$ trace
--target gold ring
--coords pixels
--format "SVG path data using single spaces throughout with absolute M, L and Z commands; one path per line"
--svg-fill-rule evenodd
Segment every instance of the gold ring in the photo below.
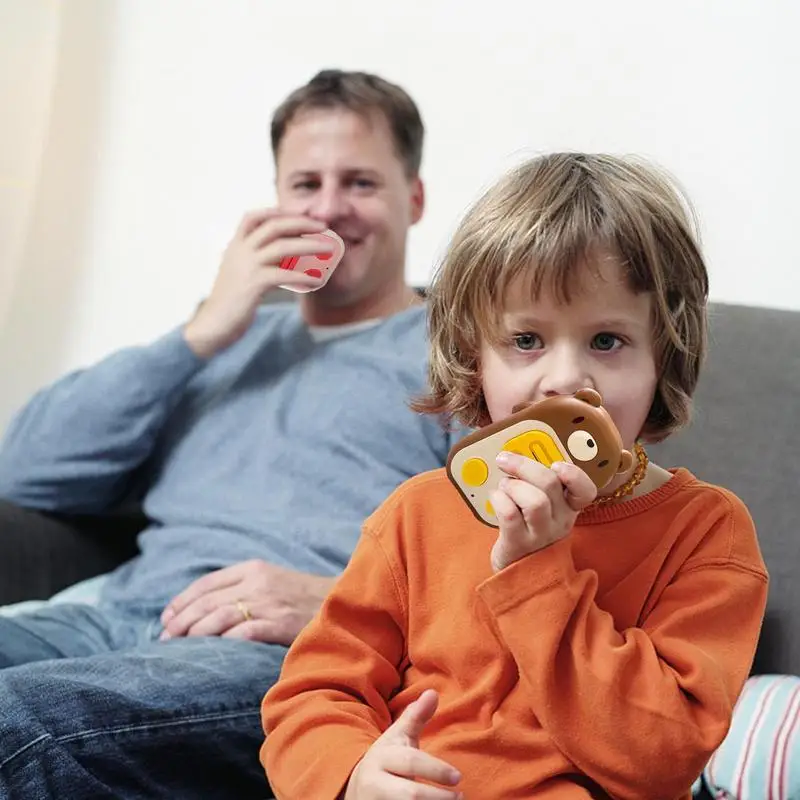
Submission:
M 236 600 L 236 606 L 243 616 L 245 621 L 249 621 L 253 619 L 252 615 L 248 607 L 243 600 Z

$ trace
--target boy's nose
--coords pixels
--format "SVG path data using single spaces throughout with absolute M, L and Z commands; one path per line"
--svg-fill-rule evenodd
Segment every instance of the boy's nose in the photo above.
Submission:
M 540 385 L 540 390 L 545 397 L 550 397 L 560 395 L 571 395 L 583 388 L 595 388 L 590 376 L 585 369 L 580 359 L 562 356 L 553 359 L 545 373 Z

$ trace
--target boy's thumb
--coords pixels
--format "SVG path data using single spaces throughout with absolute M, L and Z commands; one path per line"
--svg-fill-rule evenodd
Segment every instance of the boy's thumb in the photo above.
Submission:
M 398 734 L 407 739 L 412 746 L 418 746 L 421 735 L 424 728 L 434 715 L 438 704 L 438 693 L 434 690 L 425 690 L 419 698 L 406 707 L 402 713 L 387 731 L 393 739 Z

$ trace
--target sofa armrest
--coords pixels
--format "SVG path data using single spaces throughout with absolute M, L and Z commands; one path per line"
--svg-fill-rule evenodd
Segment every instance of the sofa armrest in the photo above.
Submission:
M 47 599 L 57 592 L 81 580 L 109 571 L 135 555 L 138 551 L 135 538 L 146 520 L 139 514 L 127 514 L 104 518 L 70 518 L 24 509 L 0 499 L 0 605 L 35 599 Z

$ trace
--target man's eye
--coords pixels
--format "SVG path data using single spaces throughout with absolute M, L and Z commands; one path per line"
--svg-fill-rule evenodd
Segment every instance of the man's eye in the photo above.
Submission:
M 528 351 L 536 349 L 541 345 L 538 335 L 530 333 L 526 333 L 522 334 L 514 335 L 514 344 L 519 350 Z
M 375 186 L 375 181 L 365 178 L 357 178 L 352 181 L 352 184 L 358 189 L 373 189 Z
M 312 190 L 318 187 L 317 183 L 313 181 L 304 181 L 294 184 L 293 187 L 296 190 Z
M 613 334 L 607 333 L 599 333 L 593 339 L 592 344 L 593 348 L 602 351 L 610 351 L 616 349 L 621 343 L 619 337 Z

